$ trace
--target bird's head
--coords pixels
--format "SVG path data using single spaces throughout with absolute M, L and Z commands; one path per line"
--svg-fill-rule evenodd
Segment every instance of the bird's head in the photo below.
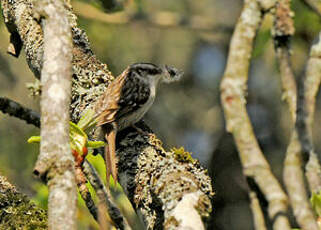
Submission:
M 164 82 L 169 83 L 171 82 L 179 80 L 183 73 L 184 72 L 180 71 L 173 67 L 170 67 L 166 65 L 162 68 L 155 65 L 151 63 L 136 63 L 129 66 L 129 72 L 133 73 L 137 76 L 150 82 L 156 84 L 158 83 L 161 78 L 163 83 Z

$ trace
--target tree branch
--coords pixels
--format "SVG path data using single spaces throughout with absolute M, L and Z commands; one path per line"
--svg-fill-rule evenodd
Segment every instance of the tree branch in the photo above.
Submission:
M 304 176 L 302 169 L 302 164 L 300 144 L 298 138 L 298 132 L 294 126 L 291 139 L 287 149 L 284 165 L 284 173 L 283 177 L 290 199 L 292 208 L 297 221 L 302 228 L 303 229 L 313 229 L 317 230 L 318 228 L 307 194 L 305 187 Z M 297 100 L 296 85 L 292 69 L 289 58 L 290 54 L 289 48 L 290 46 L 290 39 L 294 32 L 294 27 L 292 17 L 294 12 L 291 12 L 289 0 L 279 0 L 276 6 L 274 26 L 274 30 L 273 30 L 276 53 L 279 60 L 279 66 L 281 75 L 282 85 L 284 92 L 283 92 L 291 114 L 294 125 L 297 117 L 299 118 L 299 113 L 296 117 L 297 105 Z
M 94 167 L 86 160 L 85 160 L 83 165 L 84 169 L 84 172 L 90 183 L 93 187 L 100 201 L 104 202 L 106 205 L 108 213 L 110 217 L 115 224 L 116 227 L 121 230 L 129 230 L 131 229 L 125 218 L 122 214 L 117 206 L 113 200 L 109 190 L 107 190 Z
M 43 29 L 43 50 L 43 61 L 41 73 L 41 83 L 42 87 L 41 102 L 41 134 L 40 153 L 33 172 L 46 180 L 49 188 L 48 207 L 48 229 L 76 229 L 77 192 L 75 179 L 74 164 L 69 142 L 69 111 L 71 84 L 71 64 L 72 56 L 71 52 L 72 48 L 70 27 L 63 1 L 43 0 L 35 2 L 36 12 L 42 20 L 41 21 Z
M 250 199 L 251 207 L 250 206 L 253 216 L 255 229 L 258 230 L 265 230 L 267 229 L 266 226 L 263 213 L 262 210 L 260 206 L 259 200 L 255 192 L 251 191 L 250 190 L 249 195 Z
M 294 14 L 290 9 L 290 0 L 281 0 L 277 2 L 276 7 L 274 14 L 274 26 L 272 30 L 272 34 L 274 39 L 274 43 L 275 49 L 279 64 L 280 75 L 282 84 L 283 93 L 283 97 L 287 103 L 290 111 L 293 122 L 295 122 L 296 118 L 296 113 L 297 93 L 295 77 L 293 71 L 290 61 L 290 40 L 293 35 L 295 31 L 292 18 Z
M 149 138 L 136 134 L 127 129 L 117 135 L 118 145 L 119 171 L 120 183 L 141 218 L 149 229 L 166 228 L 179 228 L 179 226 L 186 226 L 188 219 L 186 218 L 179 221 L 176 219 L 177 207 L 181 207 L 180 202 L 192 197 L 197 201 L 193 207 L 197 211 L 195 216 L 200 220 L 206 219 L 211 211 L 211 199 L 213 195 L 210 179 L 204 169 L 195 161 L 185 161 L 180 159 L 180 154 L 185 155 L 187 154 L 173 151 L 167 152 L 160 146 L 160 142 L 153 134 Z M 69 20 L 72 27 L 72 33 L 74 45 L 73 50 L 73 71 L 72 102 L 70 110 L 71 120 L 75 122 L 79 120 L 82 111 L 93 106 L 97 98 L 102 94 L 109 83 L 113 78 L 106 65 L 97 60 L 91 49 L 85 33 L 76 27 L 75 16 L 69 7 Z M 14 25 L 14 29 L 18 32 L 24 45 L 28 63 L 35 73 L 39 73 L 42 62 L 41 54 L 43 49 L 41 28 L 32 17 L 33 4 L 30 0 L 15 2 L 7 0 L 1 0 L 4 17 L 7 24 Z
M 296 128 L 298 133 L 301 146 L 301 151 L 303 152 L 304 156 L 308 156 L 309 158 L 308 162 L 305 167 L 306 171 L 306 175 L 311 192 L 317 193 L 321 193 L 321 173 L 320 164 L 317 156 L 314 149 L 312 138 L 312 129 L 314 118 L 315 104 L 317 92 L 318 92 L 321 80 L 321 62 L 320 58 L 321 54 L 321 34 L 320 32 L 318 38 L 312 46 L 310 52 L 310 56 L 307 64 L 305 76 L 301 80 L 299 90 L 297 110 L 297 115 Z
M 95 220 L 98 220 L 98 211 L 96 206 L 86 185 L 87 181 L 84 174 L 85 171 L 87 179 L 88 178 L 96 193 L 100 199 L 105 201 L 109 214 L 111 218 L 119 229 L 124 229 L 130 230 L 131 229 L 126 220 L 122 215 L 115 203 L 113 201 L 109 190 L 107 190 L 94 167 L 85 159 L 84 167 L 84 173 L 80 168 L 76 168 L 76 181 L 80 194 L 86 205 L 89 211 L 92 215 Z M 27 108 L 23 108 L 29 113 L 34 116 L 33 121 L 33 125 L 40 124 L 40 117 L 38 113 L 32 110 Z M 9 99 L 6 100 L 11 103 L 19 104 Z M 2 97 L 0 101 L 1 102 Z
M 224 111 L 227 131 L 232 133 L 238 149 L 243 168 L 243 172 L 245 176 L 253 179 L 260 189 L 268 202 L 268 210 L 270 219 L 274 220 L 273 229 L 291 229 L 286 215 L 287 211 L 287 197 L 279 183 L 272 173 L 269 165 L 264 156 L 255 136 L 245 107 L 247 90 L 248 73 L 252 49 L 255 36 L 263 17 L 262 12 L 266 12 L 270 7 L 274 6 L 275 1 L 264 1 L 266 8 L 263 8 L 262 1 L 252 0 L 246 0 L 240 17 L 238 21 L 232 37 L 227 64 L 221 84 L 221 99 Z
M 38 113 L 30 109 L 25 107 L 14 101 L 5 97 L 0 97 L 0 111 L 1 111 L 10 115 L 18 118 L 22 120 L 26 121 L 27 124 L 32 124 L 37 127 L 39 128 L 40 126 L 40 117 Z
M 0 229 L 43 229 L 43 230 L 47 229 L 47 215 L 46 211 L 38 207 L 30 201 L 27 197 L 16 190 L 16 188 L 7 181 L 6 178 L 0 175 L 0 218 Z
M 85 202 L 86 206 L 93 217 L 97 222 L 98 219 L 98 210 L 93 200 L 89 190 L 86 184 L 87 182 L 86 178 L 80 166 L 75 168 L 76 180 L 77 186 L 80 194 L 82 198 Z

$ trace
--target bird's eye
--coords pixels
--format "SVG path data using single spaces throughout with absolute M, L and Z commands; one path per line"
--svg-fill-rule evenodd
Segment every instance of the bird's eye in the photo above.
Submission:
M 149 72 L 149 74 L 154 75 L 158 74 L 158 73 L 157 69 L 150 69 Z
M 176 72 L 174 70 L 170 69 L 169 72 L 170 75 L 172 76 L 176 75 Z

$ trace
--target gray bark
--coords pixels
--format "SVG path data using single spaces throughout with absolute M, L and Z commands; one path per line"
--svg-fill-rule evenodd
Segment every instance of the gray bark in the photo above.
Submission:
M 67 12 L 64 7 L 64 3 L 60 0 L 56 1 L 52 0 L 42 1 L 35 1 L 35 9 L 41 20 L 43 32 L 43 59 L 41 73 L 41 83 L 42 87 L 41 102 L 41 136 L 40 153 L 34 169 L 35 174 L 45 179 L 49 188 L 48 207 L 48 229 L 70 230 L 76 229 L 77 189 L 75 180 L 74 163 L 69 142 L 69 112 L 71 85 L 71 67 L 72 53 L 71 28 L 68 21 Z
M 194 223 L 203 223 L 211 211 L 211 201 L 213 194 L 211 182 L 205 169 L 201 167 L 197 161 L 190 159 L 188 153 L 174 150 L 166 151 L 162 148 L 160 140 L 155 135 L 143 136 L 128 128 L 117 135 L 118 148 L 117 153 L 119 160 L 119 174 L 120 182 L 131 202 L 148 229 L 162 229 L 177 229 L 182 226 L 194 229 L 196 225 L 191 226 L 191 219 L 177 214 L 180 207 L 184 207 L 186 200 L 190 200 L 194 205 L 189 207 L 193 209 Z M 93 106 L 97 98 L 102 94 L 109 83 L 114 78 L 109 71 L 106 64 L 101 63 L 92 52 L 86 34 L 76 26 L 75 17 L 69 7 L 69 20 L 72 27 L 72 34 L 74 46 L 72 51 L 73 57 L 73 76 L 72 95 L 70 111 L 71 120 L 77 122 L 85 109 Z M 24 46 L 30 68 L 37 74 L 42 64 L 42 35 L 40 27 L 32 17 L 31 13 L 33 8 L 32 2 L 29 0 L 12 2 L 8 0 L 1 0 L 5 21 L 11 33 L 15 32 L 19 34 Z M 150 130 L 145 125 L 143 130 Z

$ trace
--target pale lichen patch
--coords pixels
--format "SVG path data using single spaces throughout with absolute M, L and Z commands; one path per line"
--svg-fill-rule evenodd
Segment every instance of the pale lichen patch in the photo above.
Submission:
M 52 100 L 56 101 L 57 102 L 61 101 L 62 100 L 67 96 L 65 91 L 63 90 L 59 84 L 55 83 L 51 85 L 48 90 L 48 96 L 52 98 Z
M 198 190 L 197 192 L 185 194 L 182 198 L 177 204 L 172 213 L 173 217 L 180 223 L 176 229 L 180 230 L 181 229 L 200 230 L 205 229 L 203 223 L 201 219 L 201 217 L 195 208 L 202 193 Z M 168 229 L 172 229 L 174 228 L 170 228 Z

